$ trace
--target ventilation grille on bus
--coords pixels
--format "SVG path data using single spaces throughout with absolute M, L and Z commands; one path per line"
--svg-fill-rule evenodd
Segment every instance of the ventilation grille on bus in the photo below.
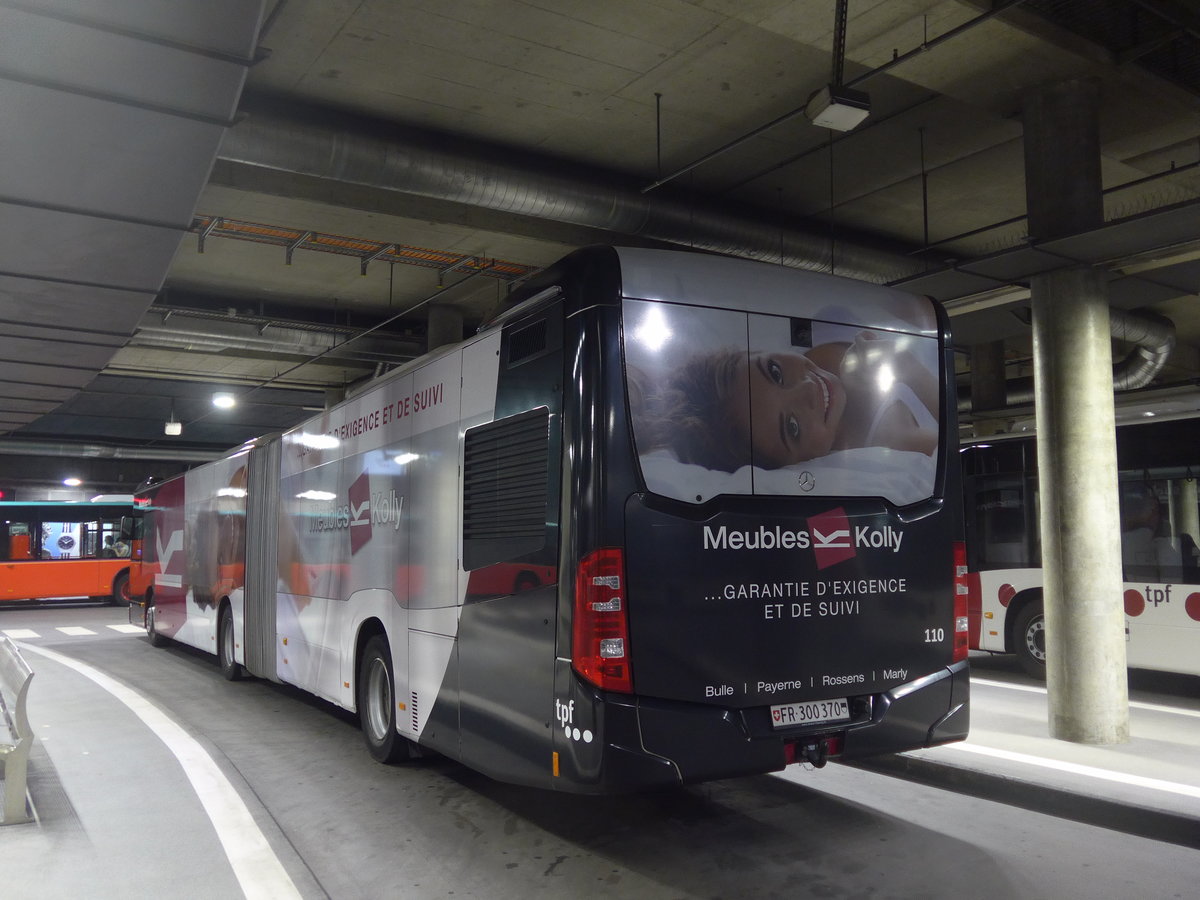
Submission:
M 541 319 L 509 334 L 508 357 L 508 362 L 510 366 L 539 354 L 547 348 L 548 323 L 546 319 Z
M 549 411 L 544 407 L 468 430 L 465 437 L 463 496 L 463 523 L 464 569 L 470 570 L 524 555 L 541 549 L 545 542 L 548 493 L 549 433 Z

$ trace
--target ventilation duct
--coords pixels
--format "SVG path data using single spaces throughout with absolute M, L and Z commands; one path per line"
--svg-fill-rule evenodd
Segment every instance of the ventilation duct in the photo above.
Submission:
M 51 443 L 17 439 L 0 440 L 0 455 L 13 455 L 39 457 L 67 457 L 81 459 L 149 460 L 191 463 L 202 463 L 224 457 L 228 451 L 206 451 L 181 449 L 89 444 Z
M 1133 390 L 1147 386 L 1165 365 L 1175 347 L 1176 337 L 1174 324 L 1168 319 L 1146 312 L 1135 313 L 1121 310 L 1110 309 L 1111 330 L 1114 337 L 1122 341 L 1135 344 L 1134 349 L 1114 367 L 1114 390 L 1119 391 Z
M 172 316 L 170 320 L 171 327 L 141 324 L 129 342 L 131 346 L 185 350 L 206 353 L 219 353 L 234 350 L 271 355 L 309 358 L 319 356 L 331 361 L 349 361 L 372 367 L 378 362 L 400 364 L 421 355 L 422 349 L 417 343 L 389 337 L 383 340 L 365 339 L 348 340 L 352 332 L 323 331 L 272 324 L 268 327 L 216 320 L 207 321 L 203 326 L 184 321 L 181 316 Z
M 764 222 L 755 211 L 735 212 L 692 196 L 684 197 L 660 192 L 644 195 L 629 178 L 449 136 L 393 126 L 387 139 L 379 137 L 380 125 L 368 130 L 359 123 L 334 125 L 309 114 L 283 114 L 246 99 L 247 118 L 226 133 L 218 158 L 234 163 L 452 202 L 505 213 L 601 230 L 609 233 L 779 263 L 803 269 L 828 272 L 873 282 L 889 282 L 920 273 L 924 265 L 900 248 L 871 243 L 862 236 L 846 242 L 839 237 L 832 254 L 828 229 L 807 231 Z
M 1134 345 L 1130 352 L 1113 366 L 1113 391 L 1130 391 L 1147 386 L 1165 365 L 1175 345 L 1176 340 L 1174 324 L 1170 320 L 1148 312 L 1134 312 L 1110 308 L 1110 331 L 1115 339 Z M 1033 378 L 1026 376 L 1007 381 L 1006 407 L 1027 406 L 1034 402 L 1035 391 Z M 971 412 L 970 391 L 964 387 L 959 389 L 958 408 L 960 413 Z
M 925 265 L 907 253 L 859 237 L 853 241 L 838 240 L 833 255 L 828 233 L 778 227 L 755 218 L 754 214 L 731 211 L 692 197 L 671 196 L 660 192 L 645 194 L 619 176 L 446 135 L 396 127 L 386 140 L 359 122 L 333 124 L 315 113 L 283 113 L 246 97 L 247 118 L 226 133 L 218 158 L 239 164 L 429 198 L 659 242 L 842 275 L 867 281 L 891 283 L 920 273 Z M 1114 367 L 1114 389 L 1129 390 L 1148 384 L 1161 369 L 1174 346 L 1174 325 L 1145 315 L 1112 310 L 1114 337 L 1136 344 L 1135 349 Z M 1032 378 L 1010 382 L 1007 405 L 1027 404 L 1033 400 Z M 960 395 L 959 410 L 969 410 L 969 396 Z

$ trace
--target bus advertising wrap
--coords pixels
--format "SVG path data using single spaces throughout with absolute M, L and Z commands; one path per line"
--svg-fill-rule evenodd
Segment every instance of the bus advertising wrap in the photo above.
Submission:
M 904 683 L 912 674 L 936 670 L 949 660 L 952 635 L 946 629 L 951 600 L 942 586 L 952 558 L 936 548 L 930 526 L 922 521 L 905 524 L 888 514 L 884 504 L 862 500 L 829 506 L 803 520 L 722 514 L 707 522 L 683 522 L 632 500 L 627 510 L 629 580 L 638 590 L 630 596 L 631 636 L 639 690 L 678 700 L 747 707 L 777 702 L 873 693 Z M 688 559 L 687 565 L 664 570 L 663 558 Z

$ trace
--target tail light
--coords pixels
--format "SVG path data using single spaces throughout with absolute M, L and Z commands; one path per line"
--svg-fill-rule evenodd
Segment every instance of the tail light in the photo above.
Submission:
M 623 556 L 622 549 L 604 548 L 588 554 L 580 563 L 576 577 L 572 640 L 573 667 L 580 676 L 600 689 L 628 693 L 632 692 Z
M 969 650 L 969 618 L 968 611 L 969 583 L 965 541 L 954 542 L 953 552 L 954 578 L 953 612 L 954 620 L 952 661 L 956 662 L 967 659 Z

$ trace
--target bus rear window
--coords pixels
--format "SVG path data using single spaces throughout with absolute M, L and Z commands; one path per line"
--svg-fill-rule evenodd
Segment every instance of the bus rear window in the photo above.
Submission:
M 920 501 L 932 495 L 939 443 L 939 346 L 927 322 L 866 327 L 861 323 L 630 299 L 623 304 L 626 375 L 634 435 L 646 488 L 659 495 L 697 504 L 720 494 L 844 496 L 881 496 L 899 505 Z

